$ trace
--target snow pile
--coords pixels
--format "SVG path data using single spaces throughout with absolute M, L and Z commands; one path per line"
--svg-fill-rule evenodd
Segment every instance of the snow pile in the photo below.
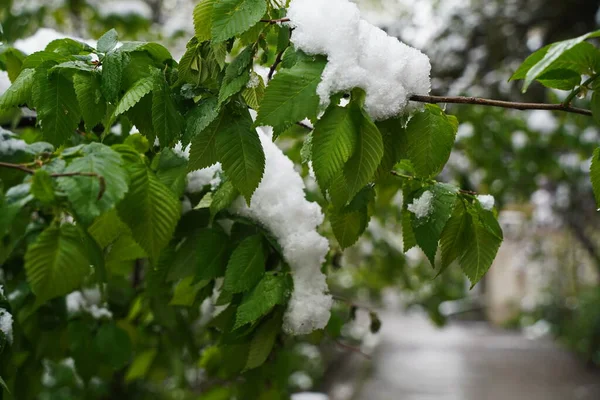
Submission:
M 144 19 L 152 20 L 153 14 L 151 7 L 143 1 L 137 0 L 120 0 L 118 1 L 113 1 L 98 3 L 97 8 L 98 12 L 102 17 L 117 16 L 123 17 L 138 16 Z
M 328 62 L 317 90 L 323 106 L 328 106 L 330 94 L 360 87 L 366 91 L 366 109 L 373 119 L 380 120 L 419 108 L 418 104 L 409 104 L 408 98 L 414 94 L 427 95 L 431 85 L 429 76 L 431 68 L 428 56 L 388 35 L 382 30 L 361 19 L 358 7 L 347 0 L 292 0 L 287 13 L 295 29 L 291 39 L 295 47 L 309 54 L 322 54 L 327 56 Z
M 323 221 L 324 217 L 318 204 L 306 201 L 304 191 L 305 187 L 302 178 L 296 171 L 293 163 L 272 141 L 269 135 L 259 129 L 261 142 L 266 156 L 266 162 L 264 176 L 252 198 L 250 208 L 241 196 L 232 204 L 231 211 L 260 223 L 276 237 L 283 250 L 283 254 L 292 271 L 294 289 L 285 315 L 283 329 L 290 334 L 307 334 L 315 330 L 324 328 L 329 320 L 333 299 L 329 294 L 325 276 L 320 270 L 329 249 L 328 241 L 315 230 Z
M 424 218 L 428 216 L 431 212 L 432 206 L 432 201 L 434 197 L 433 193 L 430 191 L 425 191 L 419 198 L 415 198 L 411 204 L 408 204 L 407 209 L 412 213 L 418 218 Z
M 13 317 L 8 311 L 4 309 L 0 309 L 0 332 L 2 332 L 10 344 L 13 340 Z
M 76 315 L 85 312 L 89 313 L 93 318 L 98 319 L 106 318 L 107 319 L 112 319 L 112 312 L 104 307 L 100 307 L 102 300 L 100 291 L 98 287 L 91 289 L 85 289 L 81 292 L 77 291 L 70 293 L 66 298 L 67 311 L 70 316 Z
M 490 211 L 492 210 L 495 204 L 495 198 L 491 195 L 479 195 L 478 194 L 477 199 L 482 207 L 484 209 Z
M 31 36 L 27 38 L 15 41 L 14 47 L 26 54 L 30 54 L 35 52 L 44 50 L 49 43 L 55 40 L 60 39 L 68 38 L 85 43 L 93 47 L 96 47 L 96 41 L 92 40 L 86 40 L 79 38 L 73 37 L 49 28 L 40 28 Z

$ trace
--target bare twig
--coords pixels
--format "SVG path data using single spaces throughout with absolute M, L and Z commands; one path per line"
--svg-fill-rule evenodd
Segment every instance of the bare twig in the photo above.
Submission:
M 275 19 L 271 20 L 267 19 L 262 19 L 259 21 L 265 23 L 274 24 L 281 23 L 290 22 L 290 19 L 288 18 L 283 18 L 279 19 Z
M 582 90 L 587 89 L 588 85 L 589 85 L 600 76 L 600 74 L 594 74 L 581 84 L 581 85 L 574 89 L 572 91 L 563 102 L 562 104 L 566 106 L 569 106 L 574 98 L 580 94 Z
M 270 81 L 272 78 L 278 65 L 282 62 L 283 53 L 285 52 L 285 49 L 278 53 L 273 65 L 270 68 L 268 75 L 268 80 Z
M 465 104 L 479 105 L 511 109 L 524 110 L 541 110 L 558 111 L 578 114 L 583 115 L 590 116 L 593 114 L 590 110 L 573 107 L 568 105 L 560 104 L 532 103 L 512 102 L 472 97 L 450 96 L 435 96 L 413 95 L 410 100 L 417 102 L 436 104 L 440 103 Z

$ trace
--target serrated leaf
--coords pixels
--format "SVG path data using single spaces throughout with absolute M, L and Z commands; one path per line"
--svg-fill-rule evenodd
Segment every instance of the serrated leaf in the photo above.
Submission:
M 36 70 L 34 78 L 33 93 L 33 98 L 37 113 L 38 121 L 41 127 L 44 140 L 54 145 L 61 145 L 71 138 L 78 126 L 81 114 L 77 103 L 76 94 L 72 82 L 61 74 L 48 74 L 46 67 L 41 67 Z
M 153 160 L 152 167 L 154 169 L 159 180 L 173 192 L 177 197 L 181 197 L 185 190 L 187 183 L 187 177 L 188 163 L 185 158 L 177 154 L 171 149 L 165 148 Z
M 118 42 L 118 36 L 117 31 L 113 28 L 105 33 L 105 34 L 101 36 L 97 43 L 97 50 L 102 53 L 106 53 L 114 49 Z
M 219 111 L 220 111 L 217 98 L 211 97 L 200 102 L 191 110 L 185 115 L 186 123 L 185 132 L 182 139 L 182 143 L 184 146 L 190 143 L 193 139 L 210 125 L 219 115 Z
M 212 14 L 212 24 L 211 29 L 212 39 L 216 42 L 224 41 L 232 37 L 243 33 L 248 30 L 258 22 L 265 14 L 267 10 L 266 0 L 221 0 L 214 3 Z
M 382 136 L 384 153 L 380 164 L 375 175 L 375 181 L 388 178 L 395 164 L 400 161 L 402 141 L 402 136 L 405 135 L 405 128 L 403 125 L 403 121 L 399 118 L 395 118 L 377 122 L 376 124 Z
M 184 121 L 172 97 L 171 91 L 168 85 L 162 77 L 158 77 L 158 83 L 155 83 L 155 87 L 152 98 L 152 120 L 155 133 L 159 139 L 161 147 L 167 147 L 173 144 L 180 136 L 184 125 Z
M 127 332 L 118 326 L 113 322 L 102 324 L 95 334 L 94 341 L 95 345 L 102 360 L 106 361 L 114 370 L 119 370 L 128 364 L 132 355 L 132 345 L 131 340 Z
M 365 111 L 357 107 L 351 107 L 351 112 L 355 114 L 355 119 L 354 123 L 358 125 L 357 128 L 358 135 L 354 152 L 344 167 L 344 177 L 348 187 L 350 199 L 373 179 L 375 173 L 381 162 L 384 153 L 382 136 L 379 131 Z M 357 122 L 356 117 L 360 117 Z
M 401 158 L 411 161 L 418 176 L 426 178 L 432 177 L 436 175 L 441 171 L 448 160 L 453 146 L 458 126 L 458 123 L 455 117 L 446 115 L 438 106 L 426 105 L 424 111 L 415 114 L 409 122 L 404 135 L 402 137 L 401 148 Z
M 439 273 L 441 274 L 450 264 L 461 256 L 469 245 L 467 241 L 466 233 L 470 222 L 469 217 L 463 202 L 459 200 L 456 205 L 452 214 L 440 236 L 441 256 L 441 268 Z
M 101 90 L 101 75 L 98 73 L 92 73 L 88 74 L 82 73 L 78 73 L 73 76 L 73 84 L 79 106 L 83 116 L 87 130 L 91 130 L 102 121 L 106 114 L 107 105 Z
M 25 104 L 31 101 L 32 91 L 34 81 L 35 69 L 24 69 L 19 75 L 15 81 L 0 97 L 0 110 L 4 109 L 5 110 Z
M 256 286 L 244 299 L 237 310 L 236 319 L 234 330 L 244 325 L 255 321 L 268 313 L 277 305 L 283 304 L 288 296 L 289 288 L 287 280 L 285 276 L 280 275 L 266 274 Z
M 210 206 L 211 220 L 220 212 L 228 208 L 233 202 L 240 194 L 230 181 L 226 181 L 221 185 L 213 195 L 212 201 Z
M 257 284 L 261 279 L 265 272 L 265 263 L 266 259 L 265 248 L 263 241 L 262 236 L 257 234 L 244 239 L 236 248 L 233 252 L 229 260 L 225 274 L 224 287 L 228 292 L 237 293 L 247 291 Z
M 38 51 L 40 52 L 35 52 L 26 57 L 23 61 L 23 65 L 22 66 L 23 70 L 32 68 L 35 69 L 44 63 L 48 61 L 52 61 L 58 63 L 66 62 L 71 59 L 57 53 L 45 51 Z
M 119 154 L 107 146 L 97 143 L 92 143 L 82 148 L 84 156 L 73 160 L 66 168 L 65 173 L 70 174 L 94 174 L 98 176 L 73 176 L 57 178 L 60 187 L 66 194 L 74 209 L 79 221 L 86 225 L 91 223 L 96 217 L 112 208 L 124 197 L 128 189 L 128 176 L 123 166 L 123 162 Z
M 330 215 L 330 220 L 333 232 L 341 247 L 343 249 L 347 248 L 355 244 L 366 228 L 368 221 L 367 209 L 359 211 L 339 212 L 332 211 Z
M 299 62 L 290 69 L 281 69 L 269 83 L 258 111 L 256 125 L 268 125 L 273 127 L 276 133 L 280 133 L 295 123 L 307 118 L 315 121 L 319 108 L 320 99 L 316 92 L 316 88 L 321 80 L 321 76 L 326 64 L 325 60 L 320 57 L 313 61 Z
M 32 178 L 31 185 L 31 194 L 37 199 L 43 203 L 50 203 L 55 200 L 55 196 L 54 189 L 52 179 L 49 173 L 42 169 L 38 169 L 35 173 Z
M 593 190 L 596 200 L 597 205 L 600 209 L 600 148 L 598 148 L 594 151 L 591 164 L 590 175 Z
M 222 82 L 219 94 L 219 103 L 221 104 L 227 100 L 233 95 L 239 93 L 246 85 L 250 79 L 250 75 L 249 73 L 252 62 L 254 51 L 253 46 L 248 46 L 229 64 L 225 71 L 225 76 Z
M 114 111 L 114 117 L 124 113 L 130 109 L 136 104 L 145 96 L 149 94 L 153 90 L 155 81 L 154 77 L 150 76 L 139 80 L 125 93 L 117 105 Z
M 575 71 L 568 69 L 561 68 L 559 69 L 553 69 L 539 76 L 537 79 L 541 84 L 548 88 L 552 88 L 562 90 L 571 90 L 581 83 L 581 75 Z
M 117 49 L 119 52 L 128 53 L 133 57 L 136 52 L 140 53 L 142 52 L 148 55 L 153 60 L 156 67 L 162 67 L 164 63 L 172 59 L 171 55 L 167 48 L 160 44 L 155 42 L 127 41 L 122 43 L 122 46 Z
M 252 72 L 249 84 L 246 87 L 242 92 L 242 96 L 248 105 L 255 110 L 258 110 L 262 101 L 263 100 L 266 88 L 264 83 L 263 78 L 254 72 Z M 259 83 L 252 83 L 254 79 Z
M 117 226 L 120 226 L 118 239 L 110 246 L 110 251 L 106 257 L 106 268 L 113 274 L 120 274 L 127 275 L 131 273 L 132 261 L 139 259 L 144 259 L 148 257 L 147 253 L 140 246 L 132 237 L 127 227 L 119 220 Z M 127 268 L 123 269 L 123 265 L 127 265 Z
M 25 268 L 29 285 L 36 296 L 39 304 L 56 297 L 66 295 L 81 285 L 84 278 L 90 273 L 90 264 L 80 235 L 75 225 L 65 224 L 59 227 L 52 226 L 43 231 L 34 243 L 29 246 L 25 255 Z
M 414 198 L 419 198 L 427 191 L 433 194 L 428 215 L 419 219 L 415 214 L 410 215 L 413 229 L 417 243 L 424 252 L 433 266 L 435 266 L 435 259 L 441 234 L 452 214 L 457 196 L 456 189 L 444 184 L 436 184 L 436 185 L 425 188 L 415 193 Z
M 252 126 L 252 119 L 246 109 L 239 115 L 229 116 L 222 125 L 220 130 L 217 134 L 215 140 L 215 145 L 217 156 L 222 165 L 225 174 L 246 199 L 249 205 L 252 196 L 261 181 L 264 172 L 265 162 L 265 155 L 257 132 Z
M 215 0 L 201 0 L 195 7 L 193 13 L 194 28 L 196 37 L 200 42 L 210 40 L 211 38 L 213 11 Z
M 250 348 L 245 368 L 245 371 L 259 367 L 265 363 L 273 348 L 278 334 L 281 330 L 281 318 L 278 314 L 270 318 L 259 326 L 254 334 L 251 342 L 250 343 Z
M 115 103 L 119 95 L 123 78 L 123 72 L 130 60 L 130 56 L 125 52 L 117 50 L 109 51 L 102 60 L 102 76 L 101 85 L 102 91 L 106 99 L 112 103 Z
M 415 236 L 412 226 L 411 217 L 412 214 L 404 207 L 401 214 L 402 233 L 403 241 L 403 248 L 404 252 L 407 252 L 418 245 Z
M 487 212 L 480 209 L 478 214 L 472 209 L 468 210 L 470 222 L 465 233 L 466 240 L 469 244 L 460 258 L 460 264 L 463 271 L 472 283 L 472 286 L 479 282 L 491 266 L 502 242 L 501 231 L 500 227 L 494 217 L 484 219 L 482 214 Z
M 312 134 L 312 164 L 318 184 L 323 191 L 327 190 L 330 186 L 334 178 L 343 170 L 344 166 L 354 152 L 357 145 L 358 136 L 350 108 L 346 108 L 334 106 L 329 108 L 320 120 L 318 121 Z
M 196 282 L 195 281 L 194 277 L 188 277 L 183 279 L 176 285 L 173 297 L 169 305 L 174 306 L 180 306 L 189 307 L 193 305 L 195 301 L 197 295 L 200 290 L 208 285 L 211 282 L 207 280 Z
M 216 148 L 216 138 L 230 121 L 227 117 L 229 117 L 225 112 L 221 112 L 210 125 L 201 130 L 198 134 L 196 134 L 191 143 L 189 163 L 188 169 L 191 171 L 207 168 L 215 164 L 219 161 Z
M 127 230 L 127 226 L 119 219 L 116 209 L 111 211 L 104 213 L 97 218 L 88 229 L 89 233 L 103 250 L 105 248 L 119 238 L 122 233 Z
M 133 164 L 128 162 L 127 167 L 130 178 L 130 185 L 128 193 L 118 206 L 118 213 L 123 222 L 129 226 L 134 237 L 151 258 L 156 260 L 162 250 L 170 241 L 180 216 L 180 202 L 170 190 L 158 180 L 155 174 L 151 171 L 141 162 Z

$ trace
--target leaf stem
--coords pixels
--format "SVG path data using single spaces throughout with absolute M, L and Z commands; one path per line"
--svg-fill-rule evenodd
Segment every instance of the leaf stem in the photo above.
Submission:
M 572 91 L 563 102 L 562 104 L 565 106 L 569 106 L 574 98 L 585 88 L 600 76 L 600 74 L 595 74 L 591 76 L 579 86 Z
M 414 95 L 410 97 L 411 101 L 434 104 L 442 103 L 457 104 L 470 104 L 521 110 L 543 110 L 558 111 L 583 115 L 592 116 L 592 112 L 590 110 L 573 107 L 569 105 L 561 104 L 532 103 L 514 102 L 473 97 L 451 96 L 436 96 Z

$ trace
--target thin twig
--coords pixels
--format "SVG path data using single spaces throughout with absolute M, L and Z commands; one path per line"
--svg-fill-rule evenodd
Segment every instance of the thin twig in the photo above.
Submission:
M 270 68 L 268 75 L 268 80 L 269 82 L 272 78 L 278 65 L 282 62 L 283 53 L 285 52 L 285 49 L 278 53 L 278 54 L 273 65 Z
M 595 74 L 591 76 L 579 86 L 572 91 L 563 102 L 562 104 L 565 106 L 569 106 L 574 98 L 585 88 L 600 76 L 600 74 Z
M 288 18 L 283 18 L 279 19 L 275 19 L 271 20 L 267 19 L 262 19 L 259 21 L 265 23 L 274 24 L 281 23 L 290 22 L 290 19 Z
M 589 116 L 593 116 L 590 110 L 573 107 L 567 105 L 559 104 L 533 103 L 512 102 L 480 98 L 473 97 L 449 96 L 435 96 L 413 95 L 410 100 L 418 102 L 436 104 L 440 103 L 463 104 L 481 105 L 511 109 L 524 110 L 545 110 L 566 112 Z
M 344 349 L 358 354 L 364 357 L 369 360 L 371 360 L 371 356 L 365 353 L 359 348 L 346 344 L 337 339 L 330 337 L 333 341 L 335 344 Z
M 58 173 L 50 174 L 50 177 L 54 178 L 67 177 L 75 177 L 79 176 L 88 177 L 93 177 L 99 179 L 100 187 L 97 200 L 100 200 L 103 196 L 106 190 L 106 181 L 104 177 L 96 173 L 86 172 L 74 172 L 72 173 Z M 3 162 L 0 162 L 0 167 L 1 167 L 19 170 L 26 173 L 31 175 L 35 174 L 36 170 L 28 168 L 26 166 L 19 164 L 15 164 Z

